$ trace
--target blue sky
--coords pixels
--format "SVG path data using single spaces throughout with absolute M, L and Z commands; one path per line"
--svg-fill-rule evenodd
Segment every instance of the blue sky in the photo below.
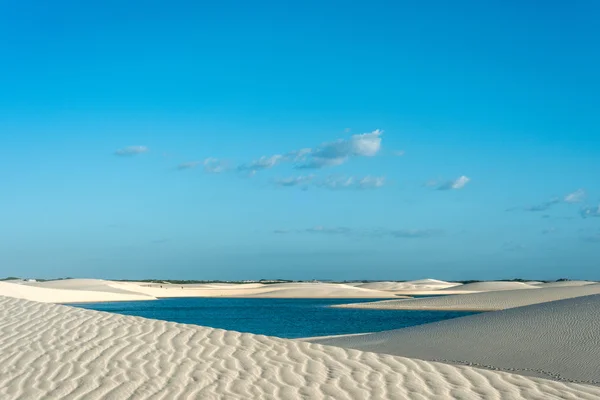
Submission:
M 600 56 L 598 52 L 600 5 L 596 2 L 475 1 L 369 2 L 314 1 L 293 2 L 111 1 L 98 2 L 56 1 L 0 2 L 0 140 L 0 276 L 219 279 L 289 278 L 294 279 L 486 279 L 523 277 L 600 279 L 600 184 L 598 165 L 600 158 Z

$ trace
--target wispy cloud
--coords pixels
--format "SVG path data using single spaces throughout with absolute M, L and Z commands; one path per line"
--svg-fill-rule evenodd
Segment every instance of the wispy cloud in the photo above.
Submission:
M 202 164 L 205 172 L 210 173 L 217 174 L 225 172 L 229 170 L 228 162 L 216 158 L 210 157 L 204 160 Z
M 277 179 L 273 181 L 276 186 L 289 187 L 305 185 L 309 184 L 314 179 L 314 175 L 308 175 L 306 176 L 300 176 L 292 177 Z
M 423 186 L 436 188 L 436 190 L 444 191 L 451 190 L 458 190 L 463 188 L 472 180 L 468 177 L 463 175 L 453 180 L 446 181 L 432 180 L 425 183 Z
M 585 199 L 586 195 L 586 191 L 583 189 L 579 189 L 574 192 L 566 195 L 563 200 L 566 203 L 571 203 L 569 204 L 575 203 L 579 203 L 583 201 Z
M 178 170 L 184 170 L 196 168 L 197 166 L 201 164 L 201 162 L 197 161 L 192 161 L 190 162 L 185 162 L 180 164 L 175 168 Z
M 579 189 L 574 192 L 568 194 L 562 197 L 556 197 L 542 203 L 530 206 L 522 207 L 513 207 L 506 210 L 508 211 L 521 210 L 525 211 L 534 212 L 538 212 L 545 211 L 556 205 L 561 204 L 573 204 L 582 202 L 586 198 L 586 193 L 584 189 Z M 545 216 L 543 217 L 547 218 L 550 216 Z
M 238 167 L 238 170 L 243 171 L 254 171 L 254 172 L 258 171 L 272 168 L 285 160 L 285 157 L 282 155 L 274 155 L 269 157 L 265 156 L 246 164 L 243 164 Z
M 291 230 L 287 229 L 279 229 L 272 232 L 279 234 L 295 233 L 298 234 L 315 234 L 352 236 L 378 238 L 386 237 L 404 239 L 419 238 L 426 238 L 444 235 L 444 230 L 434 229 L 387 229 L 383 228 L 371 229 L 354 229 L 346 227 L 331 227 L 317 226 L 311 228 Z
M 396 150 L 398 151 L 393 151 L 392 154 L 397 157 L 401 157 L 405 155 L 405 151 L 403 150 Z
M 368 133 L 354 135 L 349 139 L 342 139 L 332 142 L 325 143 L 310 152 L 306 154 L 306 160 L 298 164 L 296 168 L 317 169 L 325 167 L 340 165 L 346 162 L 353 157 L 373 157 L 380 151 L 383 131 L 378 129 Z
M 583 218 L 594 217 L 600 217 L 600 205 L 596 206 L 586 207 L 582 208 L 582 209 L 580 213 Z
M 128 147 L 122 148 L 115 151 L 114 154 L 118 156 L 132 156 L 141 154 L 145 153 L 149 151 L 149 148 L 145 146 L 130 146 Z
M 333 190 L 346 189 L 371 189 L 383 187 L 386 182 L 385 177 L 368 176 L 362 177 L 356 177 L 352 176 L 348 177 L 338 176 L 329 176 L 321 181 L 316 182 L 315 185 L 319 187 Z

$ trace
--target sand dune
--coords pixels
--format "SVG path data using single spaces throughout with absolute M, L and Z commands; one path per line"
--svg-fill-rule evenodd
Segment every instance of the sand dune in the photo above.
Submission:
M 0 297 L 0 396 L 3 400 L 22 399 L 245 399 L 448 399 L 452 398 L 471 399 L 600 399 L 600 388 L 581 384 L 557 382 L 505 373 L 363 352 L 294 341 L 166 322 Z
M 95 279 L 66 279 L 61 280 L 42 282 L 24 282 L 12 283 L 4 282 L 5 286 L 0 286 L 0 295 L 13 296 L 13 293 L 23 293 L 20 297 L 33 300 L 43 297 L 44 301 L 61 303 L 76 302 L 117 301 L 150 300 L 157 298 L 198 297 L 236 297 L 259 298 L 371 298 L 375 299 L 390 298 L 401 298 L 393 293 L 341 284 L 315 282 L 267 284 L 255 283 L 232 284 L 220 283 L 179 285 L 166 283 L 123 282 Z M 44 292 L 43 296 L 35 294 Z
M 519 282 L 495 281 L 486 281 L 484 282 L 478 282 L 466 284 L 460 286 L 459 290 L 467 292 L 467 291 L 478 292 L 492 291 L 507 290 L 530 289 L 536 288 L 538 287 L 524 283 Z M 449 290 L 453 290 L 453 288 L 449 288 Z
M 443 289 L 454 287 L 455 288 L 462 285 L 458 283 L 453 283 L 431 279 L 402 282 L 370 282 L 357 285 L 358 287 L 375 290 L 386 291 L 427 291 Z
M 600 384 L 600 295 L 592 295 L 465 317 L 408 328 L 353 337 L 339 337 L 317 340 L 318 343 L 430 360 L 446 360 L 472 365 L 487 366 L 520 373 L 589 383 Z
M 600 294 L 600 284 L 578 286 L 541 288 L 529 290 L 504 290 L 426 298 L 379 301 L 375 302 L 339 305 L 335 307 L 378 309 L 432 310 L 461 310 L 482 311 L 499 310 L 558 300 L 596 294 Z
M 535 286 L 543 288 L 554 287 L 564 287 L 583 286 L 592 284 L 596 284 L 599 282 L 589 281 L 560 281 L 558 282 L 539 283 L 535 285 Z
M 55 303 L 74 303 L 93 302 L 116 301 L 129 301 L 154 300 L 155 298 L 151 296 L 135 292 L 115 291 L 74 290 L 45 287 L 39 287 L 16 283 L 0 282 L 0 296 L 6 296 L 37 301 Z

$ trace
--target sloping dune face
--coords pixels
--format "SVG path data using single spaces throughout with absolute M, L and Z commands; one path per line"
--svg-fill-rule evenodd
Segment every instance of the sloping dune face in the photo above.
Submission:
M 536 286 L 520 282 L 489 281 L 487 282 L 480 282 L 465 284 L 460 286 L 460 291 L 475 291 L 479 292 L 490 291 L 507 290 L 530 289 L 536 288 Z
M 592 295 L 465 317 L 408 328 L 353 337 L 336 337 L 315 341 L 319 343 L 430 360 L 443 360 L 482 366 L 491 366 L 505 370 L 560 379 L 600 384 L 600 295 Z
M 600 284 L 573 287 L 542 288 L 529 290 L 494 291 L 477 293 L 413 299 L 380 301 L 374 302 L 339 305 L 334 307 L 353 308 L 382 309 L 425 310 L 481 311 L 500 310 L 547 302 L 595 294 L 600 294 Z
M 424 280 L 419 280 L 403 282 L 370 282 L 357 285 L 359 287 L 367 289 L 387 291 L 397 291 L 420 290 L 437 290 L 462 286 L 460 283 L 453 283 L 431 279 L 422 279 Z
M 151 300 L 156 299 L 151 296 L 135 292 L 115 289 L 106 289 L 102 287 L 95 287 L 99 290 L 80 290 L 51 287 L 36 286 L 5 282 L 0 282 L 0 296 L 7 296 L 43 302 L 64 303 L 94 302 L 111 301 L 130 301 Z
M 0 398 L 4 400 L 23 399 L 294 399 L 401 399 L 409 398 L 446 399 L 502 399 L 513 398 L 542 399 L 600 399 L 600 387 L 559 382 L 467 367 L 461 367 L 267 337 L 111 314 L 4 297 L 0 297 Z

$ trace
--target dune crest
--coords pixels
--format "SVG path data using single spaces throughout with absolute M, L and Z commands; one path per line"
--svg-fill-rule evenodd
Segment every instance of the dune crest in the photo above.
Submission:
M 474 311 L 494 311 L 571 298 L 596 294 L 600 294 L 600 283 L 588 285 L 529 289 L 503 290 L 423 298 L 412 299 L 390 300 L 362 303 L 338 305 L 333 307 L 352 308 L 383 309 L 422 310 Z
M 344 336 L 310 340 L 318 343 L 429 360 L 443 360 L 472 365 L 487 366 L 520 373 L 596 384 L 600 384 L 600 294 L 538 304 L 501 311 L 480 314 L 401 329 L 358 336 Z

